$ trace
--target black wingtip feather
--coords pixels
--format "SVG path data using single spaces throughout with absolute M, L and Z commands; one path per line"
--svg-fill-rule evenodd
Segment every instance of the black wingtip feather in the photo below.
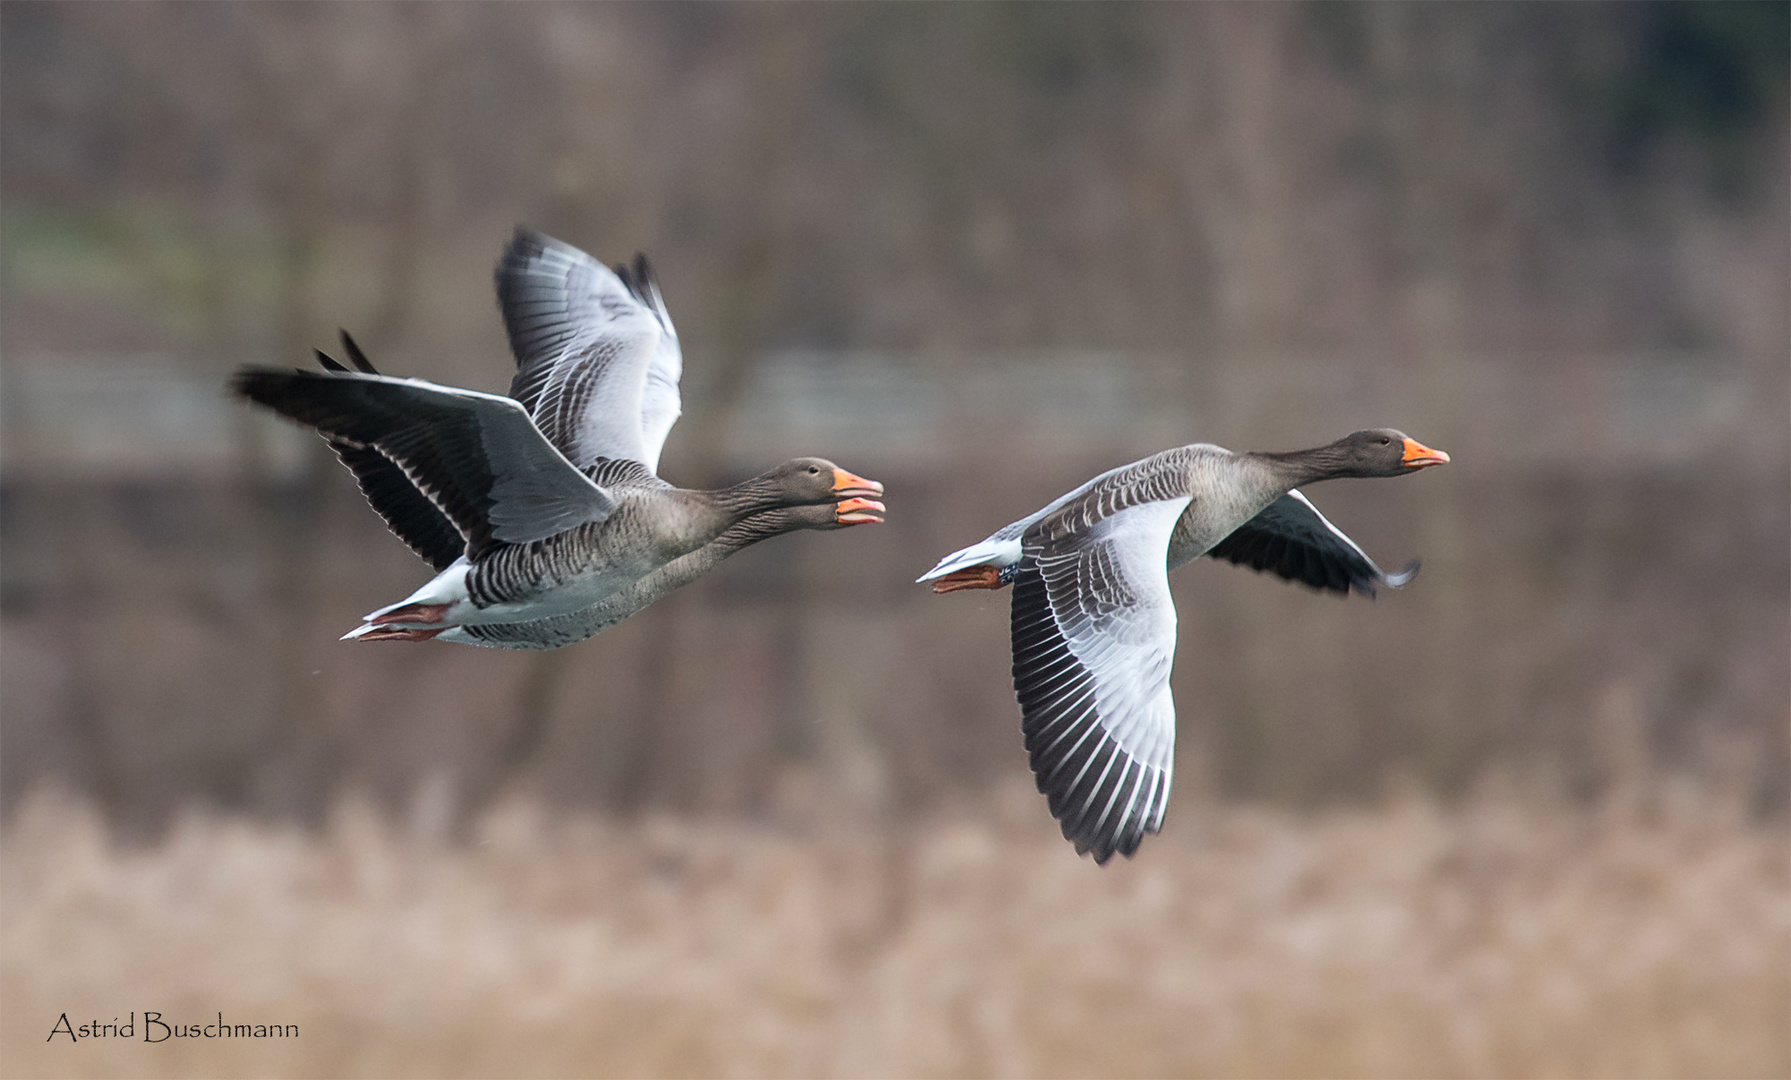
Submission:
M 227 387 L 235 395 L 272 408 L 281 396 L 280 391 L 291 382 L 294 373 L 286 370 L 245 366 L 237 370 L 229 379 Z
M 538 255 L 544 250 L 550 239 L 544 234 L 523 223 L 518 223 L 515 227 L 511 241 L 506 250 L 506 257 L 513 255 L 527 256 Z
M 550 238 L 522 223 L 517 223 L 513 235 L 494 268 L 494 279 L 497 286 L 499 307 L 505 306 L 507 281 L 511 271 L 544 253 L 548 244 L 552 242 Z
M 1384 576 L 1366 557 L 1319 534 L 1320 546 L 1313 546 L 1312 536 L 1294 537 L 1276 531 L 1275 513 L 1287 497 L 1224 538 L 1206 553 L 1210 556 L 1325 592 L 1347 597 L 1352 591 L 1373 598 L 1380 583 L 1396 588 L 1409 579 L 1403 574 Z
M 347 368 L 320 350 L 313 349 L 314 355 L 322 367 L 327 371 L 334 373 L 347 373 Z
M 634 297 L 650 307 L 654 306 L 653 293 L 657 286 L 647 256 L 637 251 L 631 263 L 618 263 L 611 268 Z
M 346 354 L 356 369 L 365 374 L 376 375 L 380 374 L 367 358 L 349 333 L 344 329 L 339 328 L 339 334 Z

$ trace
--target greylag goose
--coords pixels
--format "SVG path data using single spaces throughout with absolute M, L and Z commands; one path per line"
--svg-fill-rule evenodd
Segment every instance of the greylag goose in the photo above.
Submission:
M 1067 841 L 1102 864 L 1116 852 L 1132 856 L 1145 834 L 1160 830 L 1172 778 L 1175 717 L 1169 682 L 1175 646 L 1176 619 L 1167 572 L 1205 554 L 1343 594 L 1402 586 L 1418 565 L 1388 576 L 1299 492 L 1298 485 L 1336 478 L 1401 476 L 1450 461 L 1448 456 L 1391 429 L 1357 431 L 1324 447 L 1290 453 L 1235 453 L 1207 443 L 1174 448 L 1103 474 L 986 539 L 947 556 L 921 579 L 939 592 L 1014 587 L 1011 611 L 1013 677 L 1031 769 Z
M 675 332 L 644 256 L 612 270 L 571 246 L 520 228 L 495 270 L 500 307 L 518 367 L 509 397 L 380 375 L 344 334 L 353 371 L 319 354 L 326 371 L 243 368 L 231 382 L 236 393 L 316 429 L 331 443 L 391 528 L 439 572 L 408 598 L 370 613 L 348 639 L 428 641 L 458 627 L 528 623 L 577 613 L 641 582 L 672 561 L 701 550 L 756 514 L 779 509 L 865 499 L 881 512 L 881 486 L 818 458 L 796 458 L 744 483 L 713 491 L 677 489 L 656 475 L 661 446 L 680 412 L 681 355 Z
M 866 497 L 845 497 L 836 502 L 763 510 L 729 527 L 712 543 L 678 558 L 588 608 L 570 614 L 516 623 L 475 624 L 451 627 L 434 636 L 437 640 L 508 649 L 553 649 L 588 639 L 706 573 L 738 550 L 784 533 L 803 529 L 828 530 L 883 521 L 884 504 Z M 366 496 L 396 534 L 440 571 L 453 563 L 464 551 L 464 542 L 447 518 L 408 479 L 395 463 L 376 450 L 334 441 L 330 444 L 355 475 Z M 368 374 L 379 374 L 350 335 L 341 330 L 343 349 L 356 370 Z M 314 354 L 325 370 L 346 374 L 350 369 L 319 350 Z M 355 631 L 365 638 L 370 631 Z

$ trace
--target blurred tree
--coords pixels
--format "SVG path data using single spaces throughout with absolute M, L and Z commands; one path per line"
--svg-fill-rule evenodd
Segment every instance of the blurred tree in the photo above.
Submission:
M 1631 24 L 1629 57 L 1608 78 L 1616 161 L 1631 172 L 1647 159 L 1649 151 L 1671 136 L 1680 135 L 1693 139 L 1710 156 L 1712 178 L 1719 191 L 1735 195 L 1758 162 L 1750 159 L 1749 135 L 1764 122 L 1784 123 L 1788 76 L 1791 72 L 1791 5 L 1780 0 L 1729 0 L 1709 3 L 1666 0 L 1625 6 L 1619 9 Z

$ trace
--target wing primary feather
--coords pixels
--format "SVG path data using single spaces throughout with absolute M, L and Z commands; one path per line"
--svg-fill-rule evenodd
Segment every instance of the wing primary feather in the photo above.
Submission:
M 1137 791 L 1144 767 L 1141 762 L 1127 760 L 1119 778 L 1112 787 L 1112 793 L 1095 825 L 1106 855 L 1110 857 L 1116 852 L 1124 853 L 1132 827 L 1131 810 L 1136 802 Z M 1120 809 L 1122 796 L 1124 809 Z
M 1090 822 L 1088 815 L 1105 786 L 1116 760 L 1121 756 L 1115 747 L 1110 748 L 1108 744 L 1113 741 L 1110 734 L 1103 730 L 1101 741 L 1091 750 L 1087 764 L 1070 785 L 1066 794 L 1066 802 L 1074 800 L 1079 792 L 1086 790 L 1087 794 L 1083 796 L 1073 818 L 1064 817 L 1064 827 L 1080 834 L 1098 831 L 1098 828 L 1083 829 L 1084 822 Z M 1088 771 L 1098 762 L 1103 766 L 1100 772 L 1090 777 Z M 1089 781 L 1084 784 L 1085 776 Z
M 515 401 L 507 398 L 370 375 L 243 368 L 230 383 L 236 392 L 321 432 L 341 451 L 342 447 L 376 448 L 450 521 L 467 542 L 467 554 L 473 558 L 498 542 L 521 543 L 546 537 L 580 521 L 602 521 L 614 506 L 614 497 L 579 472 L 542 438 Z M 401 529 L 400 534 L 434 560 L 441 550 L 435 544 L 419 545 L 416 533 Z M 350 461 L 349 465 L 364 482 L 369 478 Z
M 380 374 L 367 358 L 350 334 L 344 329 L 339 328 L 339 334 L 346 354 L 354 367 L 363 373 L 373 375 Z
M 1288 492 L 1213 547 L 1207 554 L 1321 590 L 1346 595 L 1353 591 L 1373 598 L 1380 583 L 1398 588 L 1407 578 L 1385 575 L 1352 540 L 1328 520 L 1297 490 Z

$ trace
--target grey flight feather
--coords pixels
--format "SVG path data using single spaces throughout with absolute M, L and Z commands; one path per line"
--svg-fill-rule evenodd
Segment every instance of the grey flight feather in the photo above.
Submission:
M 577 249 L 542 234 L 519 228 L 494 272 L 500 308 L 518 368 L 510 390 L 547 437 L 574 464 L 584 468 L 600 458 L 637 460 L 655 475 L 663 443 L 680 410 L 681 357 L 677 337 L 643 255 L 617 272 Z
M 1188 495 L 1176 495 L 1174 469 L 1155 470 L 1099 487 L 1026 530 L 1012 606 L 1013 677 L 1034 777 L 1065 837 L 1098 862 L 1135 852 L 1144 835 L 1160 829 L 1172 777 L 1175 722 L 1169 679 L 1175 648 L 1176 615 L 1168 585 L 1165 552 Z

